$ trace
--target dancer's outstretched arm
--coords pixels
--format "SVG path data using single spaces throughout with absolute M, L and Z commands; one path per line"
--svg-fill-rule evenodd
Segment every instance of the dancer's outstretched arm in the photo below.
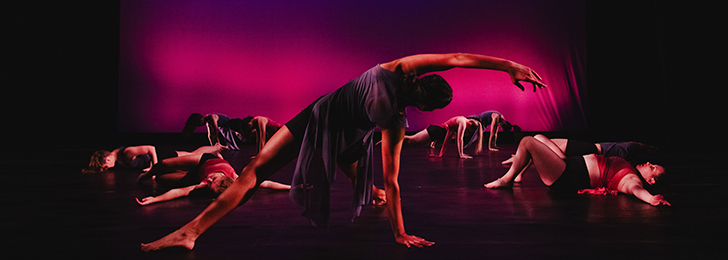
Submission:
M 620 182 L 618 186 L 618 191 L 627 194 L 631 194 L 643 201 L 653 206 L 664 205 L 670 206 L 671 204 L 665 200 L 662 195 L 653 195 L 642 186 L 642 181 L 638 176 L 633 174 L 629 174 L 623 178 Z
M 498 130 L 499 126 L 498 121 L 500 120 L 500 116 L 496 113 L 492 113 L 494 114 L 491 114 L 491 122 L 490 127 L 491 125 L 489 136 L 488 147 L 490 151 L 498 151 L 498 149 L 496 145 L 497 141 Z
M 382 131 L 382 153 L 383 177 L 387 202 L 386 206 L 392 229 L 397 243 L 403 244 L 408 247 L 413 246 L 419 247 L 430 246 L 435 243 L 422 238 L 415 236 L 406 234 L 404 224 L 401 208 L 400 191 L 398 182 L 398 178 L 400 163 L 400 156 L 404 134 L 404 128 L 397 128 L 395 129 L 387 129 Z
M 510 76 L 512 83 L 524 91 L 524 87 L 520 84 L 523 81 L 533 84 L 534 92 L 539 88 L 546 87 L 541 78 L 537 73 L 530 68 L 512 61 L 500 58 L 476 54 L 460 53 L 451 53 L 447 54 L 423 54 L 408 56 L 386 63 L 382 64 L 382 67 L 391 71 L 399 70 L 408 75 L 422 75 L 431 72 L 442 71 L 458 67 L 463 68 L 471 68 L 497 70 L 507 72 Z
M 137 197 L 136 201 L 142 206 L 147 205 L 154 203 L 162 202 L 171 200 L 187 196 L 194 190 L 200 188 L 206 187 L 206 184 L 199 184 L 185 187 L 172 189 L 166 192 L 161 195 L 155 197 L 153 196 L 146 197 L 141 200 L 140 201 Z
M 457 119 L 458 129 L 456 139 L 457 148 L 459 156 L 462 159 L 468 159 L 472 158 L 472 157 L 464 153 L 464 137 L 467 126 L 467 122 L 468 122 L 467 118 L 463 117 L 458 117 Z
M 219 135 L 217 122 L 219 118 L 220 117 L 216 114 L 212 114 L 204 118 L 208 132 L 208 139 L 210 143 L 211 146 L 213 146 L 219 142 L 218 137 Z

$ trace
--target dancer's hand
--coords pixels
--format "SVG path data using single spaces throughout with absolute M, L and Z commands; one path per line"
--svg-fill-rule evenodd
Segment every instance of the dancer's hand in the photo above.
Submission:
M 522 90 L 526 91 L 525 90 L 524 86 L 519 82 L 524 81 L 533 84 L 533 91 L 535 92 L 537 88 L 543 88 L 547 86 L 542 82 L 542 78 L 534 71 L 530 68 L 520 64 L 513 62 L 511 67 L 507 71 L 511 77 L 512 83 L 514 84 Z
M 396 242 L 400 244 L 406 245 L 408 248 L 412 246 L 420 247 L 421 248 L 424 246 L 431 246 L 435 243 L 424 239 L 419 237 L 406 234 L 401 235 L 396 237 Z
M 149 197 L 144 198 L 140 201 L 137 197 L 136 200 L 138 203 L 139 204 L 143 206 L 143 205 L 147 205 L 155 202 L 154 199 L 155 198 L 151 196 Z
M 665 200 L 663 196 L 658 194 L 654 196 L 652 202 L 650 203 L 652 206 L 656 206 L 663 205 L 671 206 L 671 204 Z

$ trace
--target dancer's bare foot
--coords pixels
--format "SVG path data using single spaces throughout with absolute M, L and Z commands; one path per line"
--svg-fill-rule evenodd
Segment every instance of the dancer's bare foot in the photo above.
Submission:
M 500 178 L 496 180 L 491 182 L 484 185 L 487 188 L 495 189 L 502 188 L 508 188 L 512 187 L 513 183 L 514 182 L 509 182 L 504 180 L 503 178 Z
M 379 189 L 376 191 L 374 191 L 373 198 L 373 204 L 377 206 L 381 206 L 386 204 L 387 202 L 386 198 L 386 194 L 384 190 Z
M 191 237 L 185 233 L 180 229 L 158 240 L 148 244 L 141 243 L 141 250 L 145 252 L 157 251 L 159 250 L 171 248 L 180 248 L 189 250 L 193 249 L 196 238 Z

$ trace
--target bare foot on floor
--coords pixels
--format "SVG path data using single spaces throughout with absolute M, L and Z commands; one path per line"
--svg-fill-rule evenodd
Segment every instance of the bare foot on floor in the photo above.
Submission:
M 491 182 L 484 185 L 487 188 L 495 189 L 502 188 L 508 188 L 512 187 L 513 183 L 512 182 L 508 182 L 504 180 L 501 178 Z
M 158 240 L 148 244 L 141 243 L 141 250 L 145 252 L 149 252 L 154 251 L 171 248 L 181 248 L 189 250 L 193 250 L 195 239 L 186 235 L 186 234 L 179 230 L 178 230 Z

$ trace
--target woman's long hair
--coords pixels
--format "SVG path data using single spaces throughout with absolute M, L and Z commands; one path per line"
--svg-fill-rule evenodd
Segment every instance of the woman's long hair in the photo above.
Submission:
M 104 171 L 102 166 L 105 164 L 105 158 L 110 155 L 111 152 L 104 150 L 100 150 L 94 152 L 91 157 L 88 168 L 82 169 L 82 173 L 85 174 L 96 173 Z

